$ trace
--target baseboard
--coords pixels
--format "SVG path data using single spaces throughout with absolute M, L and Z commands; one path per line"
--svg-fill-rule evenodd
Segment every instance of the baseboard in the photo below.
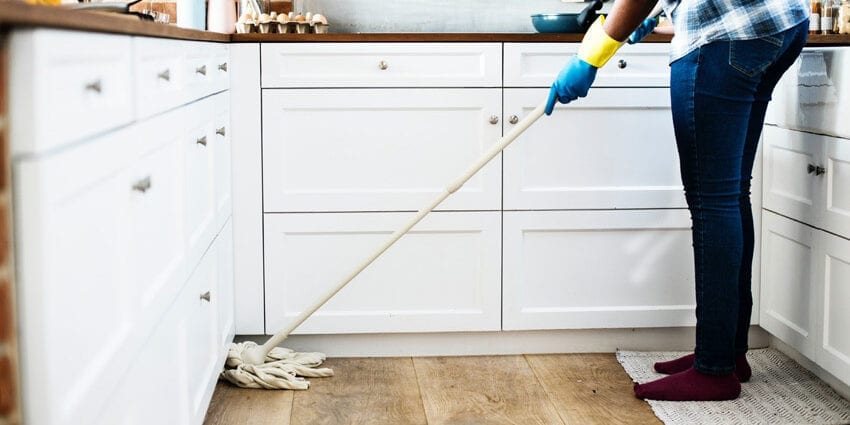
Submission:
M 778 350 L 794 360 L 817 376 L 835 390 L 846 399 L 850 399 L 850 386 L 844 383 L 828 372 L 823 369 L 792 347 L 786 344 L 776 337 L 772 335 L 768 335 L 769 342 L 769 346 Z
M 284 342 L 283 346 L 299 351 L 318 351 L 333 357 L 444 356 L 465 355 L 506 355 L 517 354 L 614 352 L 618 350 L 659 351 L 681 350 L 685 351 L 694 349 L 694 327 L 670 328 L 589 329 L 575 330 L 473 332 L 397 334 L 292 335 Z M 761 348 L 768 346 L 768 334 L 758 326 L 751 326 L 750 331 L 750 347 Z M 240 335 L 236 337 L 237 342 L 248 340 L 263 343 L 267 336 Z

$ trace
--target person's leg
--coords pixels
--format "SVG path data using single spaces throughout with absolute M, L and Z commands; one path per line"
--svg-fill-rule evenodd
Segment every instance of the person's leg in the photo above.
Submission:
M 745 296 L 743 309 L 738 309 L 742 280 L 750 275 L 741 268 L 751 268 L 746 262 L 744 209 L 740 204 L 744 184 L 748 190 L 753 156 L 745 157 L 745 149 L 751 125 L 751 114 L 757 90 L 765 71 L 773 66 L 787 49 L 786 33 L 755 40 L 711 43 L 671 65 L 671 99 L 683 181 L 693 224 L 693 230 L 697 308 L 697 337 L 693 368 L 654 382 L 635 387 L 637 397 L 670 400 L 716 400 L 736 398 L 740 391 L 740 385 L 735 377 L 738 321 L 744 316 L 748 326 L 752 297 Z M 752 227 L 750 223 L 748 239 L 752 242 Z M 757 121 L 764 121 L 762 110 Z

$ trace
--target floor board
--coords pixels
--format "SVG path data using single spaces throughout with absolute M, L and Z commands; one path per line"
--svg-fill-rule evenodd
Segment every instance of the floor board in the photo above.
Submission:
M 294 391 L 276 391 L 256 389 L 243 389 L 223 381 L 218 381 L 203 425 L 288 425 L 290 420 Z
M 291 425 L 322 424 L 368 424 L 373 425 L 426 424 L 425 415 L 415 373 L 412 358 L 388 358 L 328 359 L 324 366 L 334 369 L 334 376 L 329 378 L 310 378 L 311 385 L 309 390 L 295 392 Z
M 562 424 L 552 403 L 535 377 L 533 372 L 523 356 L 475 356 L 471 357 L 449 357 L 413 358 L 429 424 Z
M 526 355 L 527 359 L 547 394 L 552 398 L 559 413 L 565 424 L 661 424 L 644 401 L 637 399 L 633 393 L 633 383 L 631 379 L 611 354 L 560 354 L 556 355 Z

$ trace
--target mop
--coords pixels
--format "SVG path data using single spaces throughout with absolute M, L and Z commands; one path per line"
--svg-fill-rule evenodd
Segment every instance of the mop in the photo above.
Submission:
M 240 387 L 247 388 L 280 389 L 308 389 L 309 383 L 304 377 L 324 377 L 333 375 L 333 370 L 326 368 L 318 368 L 326 358 L 323 353 L 297 353 L 285 348 L 278 347 L 289 335 L 294 330 L 320 308 L 444 200 L 459 189 L 474 175 L 545 113 L 546 101 L 533 110 L 497 143 L 425 207 L 421 209 L 404 226 L 393 233 L 390 238 L 328 292 L 303 311 L 287 326 L 274 335 L 261 345 L 251 342 L 233 343 L 230 347 L 224 370 L 221 374 L 222 378 Z

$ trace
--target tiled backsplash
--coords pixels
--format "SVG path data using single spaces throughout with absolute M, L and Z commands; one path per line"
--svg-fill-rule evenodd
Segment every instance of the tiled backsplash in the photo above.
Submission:
M 331 32 L 342 33 L 373 32 L 507 32 L 514 33 L 535 32 L 530 19 L 530 14 L 541 13 L 573 13 L 581 11 L 588 3 L 567 3 L 557 0 L 416 0 L 395 1 L 375 0 L 293 0 L 293 11 L 321 13 L 327 16 L 331 26 Z M 611 6 L 607 2 L 602 11 Z

